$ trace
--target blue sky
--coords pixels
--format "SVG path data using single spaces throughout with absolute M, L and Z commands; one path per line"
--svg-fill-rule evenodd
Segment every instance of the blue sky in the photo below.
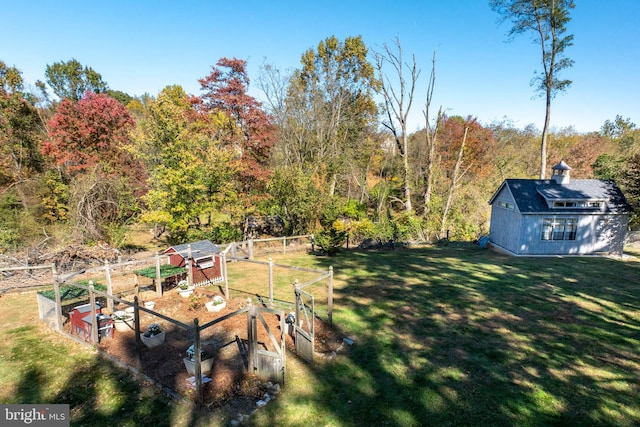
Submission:
M 539 46 L 532 43 L 532 35 L 524 35 L 509 43 L 505 43 L 509 22 L 501 24 L 485 0 L 383 0 L 209 1 L 114 0 L 110 1 L 6 1 L 2 8 L 0 60 L 21 70 L 27 85 L 43 79 L 47 65 L 73 58 L 99 72 L 110 87 L 134 95 L 146 93 L 155 95 L 166 85 L 179 84 L 189 93 L 200 94 L 198 79 L 207 75 L 220 57 L 234 57 L 247 60 L 249 76 L 255 84 L 263 61 L 284 70 L 297 68 L 302 53 L 333 34 L 340 39 L 361 35 L 370 51 L 380 51 L 384 44 L 391 45 L 399 38 L 406 56 L 415 55 L 421 72 L 409 126 L 412 131 L 424 127 L 423 111 L 432 55 L 436 51 L 436 85 L 432 108 L 442 107 L 450 115 L 474 115 L 484 124 L 508 118 L 519 129 L 531 123 L 541 129 L 544 117 L 544 98 L 537 97 L 530 83 L 535 70 L 541 71 Z M 598 131 L 605 120 L 621 115 L 640 125 L 640 0 L 577 0 L 567 31 L 575 36 L 574 45 L 565 52 L 576 64 L 560 76 L 573 80 L 572 86 L 552 102 L 551 126 L 557 129 L 572 126 L 579 132 Z M 260 100 L 261 94 L 254 86 L 250 92 Z

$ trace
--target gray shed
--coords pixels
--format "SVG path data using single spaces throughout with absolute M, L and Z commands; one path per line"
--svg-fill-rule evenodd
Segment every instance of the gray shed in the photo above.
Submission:
M 614 182 L 609 180 L 585 179 L 573 180 L 569 177 L 571 168 L 562 161 L 553 167 L 552 179 L 546 180 L 524 179 L 506 179 L 495 192 L 489 202 L 491 206 L 490 247 L 514 255 L 622 255 L 625 237 L 631 208 L 623 194 Z

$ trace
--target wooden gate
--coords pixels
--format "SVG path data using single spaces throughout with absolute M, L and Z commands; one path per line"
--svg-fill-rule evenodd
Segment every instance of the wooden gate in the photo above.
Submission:
M 261 378 L 279 383 L 284 385 L 285 377 L 286 352 L 285 349 L 285 326 L 284 311 L 256 306 L 251 306 L 248 315 L 249 372 L 253 372 Z M 277 340 L 264 318 L 264 314 L 278 316 L 280 324 L 280 335 Z M 258 329 L 260 323 L 263 327 L 268 337 L 268 342 L 259 342 L 258 337 Z
M 306 360 L 313 363 L 314 347 L 314 324 L 315 314 L 314 299 L 313 295 L 295 287 L 295 317 L 294 334 L 295 346 L 297 354 Z

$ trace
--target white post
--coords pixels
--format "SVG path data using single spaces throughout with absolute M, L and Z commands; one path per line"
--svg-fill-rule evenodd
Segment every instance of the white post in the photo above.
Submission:
M 271 256 L 268 261 L 268 278 L 269 294 L 270 308 L 273 308 L 273 262 Z
M 114 304 L 112 297 L 111 299 L 110 297 L 113 296 L 113 290 L 111 278 L 110 273 L 110 269 L 108 260 L 105 260 L 105 273 L 107 285 L 107 292 L 109 296 L 111 296 L 107 298 L 107 307 L 109 311 L 113 312 Z
M 160 259 L 159 254 L 160 253 L 156 252 L 156 288 L 157 296 L 160 297 L 162 296 L 162 283 L 160 267 Z

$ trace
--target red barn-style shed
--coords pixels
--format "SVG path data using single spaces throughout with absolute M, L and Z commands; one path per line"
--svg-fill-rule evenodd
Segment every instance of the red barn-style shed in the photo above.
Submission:
M 221 261 L 223 257 L 219 256 L 221 249 L 217 246 L 208 240 L 202 240 L 200 241 L 173 246 L 163 251 L 168 257 L 170 264 L 180 267 L 187 267 L 187 259 L 190 259 L 193 280 L 193 284 L 197 286 L 205 285 L 211 283 L 215 283 L 223 281 Z

